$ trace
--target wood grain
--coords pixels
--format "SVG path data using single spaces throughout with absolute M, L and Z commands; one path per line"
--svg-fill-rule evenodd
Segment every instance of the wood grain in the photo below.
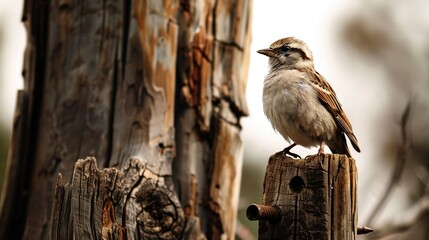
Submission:
M 164 183 L 166 179 L 153 173 L 137 159 L 132 159 L 126 162 L 126 166 L 122 172 L 114 168 L 106 168 L 102 170 L 97 169 L 95 158 L 77 160 L 74 170 L 71 184 L 64 184 L 61 174 L 58 178 L 52 218 L 54 225 L 49 239 L 175 239 L 180 239 L 186 224 L 184 214 L 173 188 L 166 187 Z
M 271 156 L 266 172 L 264 183 L 263 205 L 280 207 L 283 215 L 282 220 L 276 224 L 265 221 L 259 221 L 259 239 L 355 239 L 357 228 L 357 173 L 354 160 L 343 155 L 337 155 L 328 154 L 311 156 L 306 159 L 295 159 L 284 156 L 281 152 Z
M 241 172 L 243 146 L 240 134 L 241 128 L 240 119 L 248 114 L 245 97 L 250 45 L 252 0 L 229 1 L 221 0 L 92 0 L 25 0 L 23 19 L 28 34 L 24 68 L 24 89 L 20 92 L 8 165 L 8 195 L 3 193 L 0 220 L 0 239 L 71 239 L 75 238 L 130 239 L 173 239 L 165 229 L 164 223 L 179 224 L 171 229 L 172 234 L 181 239 L 234 239 Z M 153 205 L 166 194 L 172 199 L 180 217 L 170 218 L 169 205 Z M 154 210 L 146 214 L 143 210 L 148 203 Z M 75 163 L 79 159 L 88 159 L 83 162 Z

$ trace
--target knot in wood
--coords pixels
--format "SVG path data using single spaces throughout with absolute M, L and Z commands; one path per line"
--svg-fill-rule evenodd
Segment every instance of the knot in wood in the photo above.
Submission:
M 178 199 L 174 192 L 170 190 L 167 186 L 161 185 L 157 182 L 151 179 L 145 179 L 140 189 L 136 194 L 136 202 L 140 204 L 142 209 L 137 218 L 137 222 L 139 226 L 140 233 L 143 239 L 176 239 L 183 231 L 185 224 L 185 220 L 183 211 L 180 206 Z

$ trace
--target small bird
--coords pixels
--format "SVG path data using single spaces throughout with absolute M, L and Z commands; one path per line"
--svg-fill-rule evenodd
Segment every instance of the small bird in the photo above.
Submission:
M 288 155 L 299 156 L 289 151 L 297 144 L 306 147 L 319 146 L 318 154 L 323 154 L 325 143 L 333 153 L 344 154 L 351 158 L 345 135 L 349 138 L 352 145 L 356 151 L 360 152 L 358 141 L 353 132 L 352 127 L 336 96 L 335 92 L 326 80 L 314 68 L 313 57 L 311 52 L 304 42 L 293 37 L 288 37 L 275 41 L 269 48 L 256 51 L 269 57 L 269 71 L 264 81 L 263 94 L 263 106 L 264 112 L 274 128 L 289 142 L 294 141 L 291 145 L 283 150 Z

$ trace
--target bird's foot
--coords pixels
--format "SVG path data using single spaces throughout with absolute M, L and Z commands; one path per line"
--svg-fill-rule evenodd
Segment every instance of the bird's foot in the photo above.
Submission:
M 307 161 L 307 158 L 310 158 L 318 156 L 325 154 L 325 150 L 324 145 L 325 147 L 325 143 L 323 140 L 320 144 L 320 147 L 316 154 L 306 156 L 305 158 Z
M 316 153 L 318 154 L 307 155 L 305 158 L 306 161 L 307 159 L 319 156 L 320 156 L 324 153 Z
M 295 153 L 288 151 L 287 152 L 283 151 L 283 153 L 285 156 L 289 156 L 288 155 L 294 158 L 298 158 L 301 159 L 301 156 Z
M 323 155 L 324 153 L 324 148 L 322 147 L 320 148 L 319 149 L 317 154 L 309 155 L 305 157 L 306 161 L 309 157 L 310 158 Z
M 294 143 L 292 144 L 284 149 L 283 148 L 282 154 L 283 152 L 284 156 L 288 156 L 288 155 L 294 158 L 299 158 L 301 159 L 300 155 L 299 155 L 295 153 L 290 152 L 291 149 L 296 146 L 296 143 Z

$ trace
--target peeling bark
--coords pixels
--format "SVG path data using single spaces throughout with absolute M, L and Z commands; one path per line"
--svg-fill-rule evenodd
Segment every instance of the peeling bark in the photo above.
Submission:
M 167 0 L 161 1 L 139 0 L 102 0 L 87 1 L 65 0 L 25 0 L 23 22 L 27 29 L 28 37 L 23 74 L 25 81 L 24 89 L 19 92 L 12 141 L 8 159 L 8 175 L 1 204 L 0 239 L 153 239 L 233 239 L 237 208 L 243 149 L 240 134 L 240 119 L 247 114 L 245 96 L 250 40 L 251 1 L 199 0 Z

